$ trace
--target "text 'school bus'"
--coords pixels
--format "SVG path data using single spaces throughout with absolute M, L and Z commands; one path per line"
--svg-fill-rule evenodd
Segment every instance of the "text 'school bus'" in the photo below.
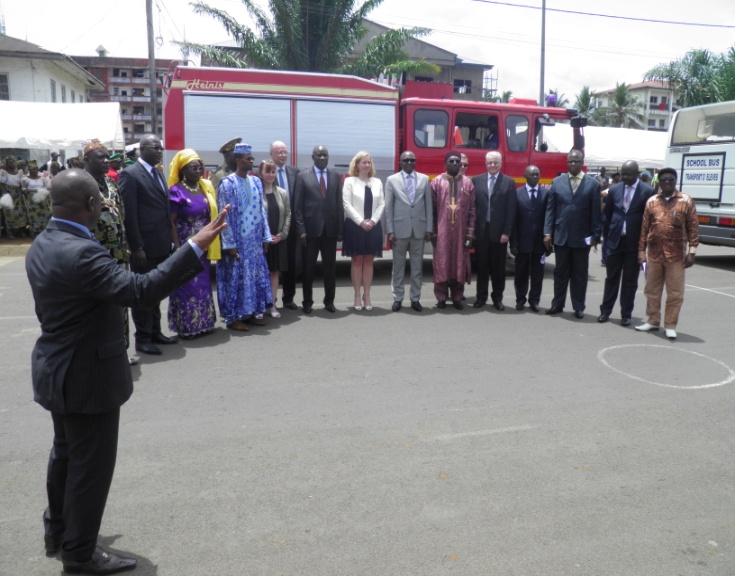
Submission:
M 507 104 L 453 100 L 453 85 L 440 83 L 408 82 L 400 88 L 352 76 L 314 73 L 193 67 L 177 67 L 166 80 L 167 98 L 164 113 L 164 145 L 166 162 L 181 148 L 194 148 L 210 169 L 221 164 L 220 145 L 237 136 L 252 146 L 256 162 L 268 158 L 270 142 L 283 140 L 291 152 L 290 163 L 302 169 L 312 166 L 311 152 L 315 145 L 324 145 L 329 149 L 331 167 L 345 174 L 352 156 L 361 149 L 370 152 L 380 179 L 399 170 L 399 155 L 404 150 L 412 150 L 417 156 L 417 170 L 433 177 L 444 171 L 444 154 L 456 147 L 468 155 L 470 165 L 469 176 L 485 172 L 485 154 L 492 149 L 503 153 L 503 172 L 523 183 L 523 171 L 531 163 L 540 167 L 544 184 L 567 170 L 566 153 L 548 152 L 543 133 L 544 126 L 566 124 L 573 133 L 575 146 L 584 147 L 582 129 L 587 120 L 571 109 L 538 107 L 533 101 L 516 100 Z
M 676 168 L 679 173 L 678 189 L 692 197 L 696 204 L 699 221 L 699 233 L 700 241 L 707 244 L 735 247 L 735 101 L 731 101 L 680 109 L 676 112 L 672 120 L 664 165 Z

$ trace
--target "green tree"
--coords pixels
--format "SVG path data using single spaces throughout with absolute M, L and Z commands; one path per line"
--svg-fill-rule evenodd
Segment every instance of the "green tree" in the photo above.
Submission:
M 547 97 L 552 94 L 556 96 L 556 102 L 553 106 L 561 108 L 566 108 L 569 104 L 569 100 L 563 93 L 559 94 L 559 89 L 549 89 L 548 94 L 547 92 Z
M 384 0 L 323 0 L 317 3 L 306 0 L 268 0 L 268 10 L 262 9 L 251 0 L 241 0 L 253 19 L 253 28 L 239 22 L 225 11 L 199 0 L 190 4 L 197 14 L 209 16 L 220 22 L 229 36 L 236 42 L 240 50 L 234 51 L 204 44 L 183 42 L 178 44 L 184 48 L 208 58 L 223 66 L 308 71 L 355 73 L 367 77 L 374 77 L 381 73 L 394 74 L 404 71 L 438 71 L 437 67 L 424 61 L 410 61 L 401 47 L 409 37 L 419 37 L 428 34 L 430 30 L 423 28 L 398 29 L 372 38 L 361 55 L 352 54 L 356 45 L 368 33 L 362 20 Z
M 605 112 L 610 126 L 626 128 L 643 128 L 644 117 L 642 113 L 641 104 L 635 96 L 630 91 L 629 86 L 624 83 L 616 83 L 616 87 L 611 96 L 610 103 Z
M 715 85 L 717 96 L 719 101 L 726 101 L 735 100 L 735 46 L 720 57 L 720 64 L 715 79 Z
M 584 85 L 580 92 L 576 97 L 574 106 L 578 111 L 581 114 L 589 117 L 595 109 L 595 102 L 589 85 Z
M 683 58 L 655 66 L 644 75 L 644 79 L 662 81 L 675 92 L 679 105 L 686 107 L 718 101 L 717 86 L 716 80 L 721 59 L 708 50 L 704 49 L 695 49 L 687 52 Z

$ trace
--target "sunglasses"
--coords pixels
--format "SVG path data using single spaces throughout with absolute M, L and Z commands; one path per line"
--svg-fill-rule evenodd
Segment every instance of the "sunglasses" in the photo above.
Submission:
M 461 163 L 461 166 L 463 167 L 467 167 L 470 165 L 467 163 Z
M 400 160 L 403 163 L 415 163 L 417 159 L 413 158 L 404 158 Z
M 660 178 L 659 181 L 661 183 L 669 183 L 676 182 L 676 178 L 670 177 L 668 178 Z
M 446 162 L 449 164 L 455 165 L 456 164 L 461 164 L 461 160 L 459 159 L 450 159 Z

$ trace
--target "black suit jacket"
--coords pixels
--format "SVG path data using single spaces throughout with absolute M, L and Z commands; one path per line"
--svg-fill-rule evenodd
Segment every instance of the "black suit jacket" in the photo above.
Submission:
M 171 251 L 171 231 L 169 199 L 167 187 L 163 190 L 154 180 L 152 176 L 140 162 L 136 161 L 133 165 L 121 171 L 119 178 L 119 188 L 124 203 L 126 233 L 130 250 L 134 251 L 143 248 L 147 257 L 156 258 L 166 257 Z M 165 178 L 161 175 L 163 183 Z
M 298 175 L 299 171 L 296 167 L 286 165 L 284 167 L 288 186 L 288 190 L 290 205 L 292 213 L 295 211 L 295 189 L 296 179 Z M 278 184 L 278 178 L 276 178 L 276 184 Z
M 517 202 L 516 218 L 514 229 L 510 239 L 511 249 L 517 249 L 519 253 L 545 253 L 545 247 L 543 242 L 545 214 L 547 209 L 549 193 L 548 189 L 537 187 L 535 208 L 531 206 L 530 193 L 525 185 L 516 190 Z
M 568 174 L 564 173 L 553 180 L 549 195 L 545 220 L 544 233 L 552 235 L 554 244 L 559 245 L 567 245 L 571 248 L 581 248 L 587 246 L 584 238 L 591 237 L 592 241 L 599 241 L 601 233 L 600 185 L 595 178 L 585 174 L 575 194 L 573 194 Z
M 495 184 L 494 190 L 490 198 L 491 218 L 489 225 L 489 238 L 491 242 L 498 242 L 503 234 L 510 236 L 515 222 L 516 204 L 516 193 L 515 180 L 504 174 L 498 173 Z M 477 239 L 485 238 L 486 230 L 488 224 L 486 220 L 488 204 L 488 172 L 475 176 L 472 180 L 475 187 L 476 201 L 476 212 L 477 216 L 475 234 Z
M 137 275 L 120 267 L 104 247 L 77 228 L 66 223 L 51 220 L 43 233 L 38 236 L 27 253 L 26 267 L 42 332 L 32 352 L 32 377 L 35 401 L 52 412 L 63 414 L 105 413 L 116 409 L 130 397 L 133 387 L 124 335 L 122 307 L 151 307 L 203 269 L 194 251 L 188 244 L 179 250 L 157 269 L 145 275 Z
M 622 239 L 625 244 L 623 248 L 625 252 L 637 252 L 644 210 L 647 201 L 654 193 L 653 188 L 639 180 L 635 189 L 627 214 L 624 210 L 625 185 L 621 182 L 610 187 L 604 208 L 604 212 L 609 224 L 609 230 L 605 240 L 608 249 L 615 250 Z M 622 238 L 623 226 L 625 221 L 626 237 Z
M 299 235 L 306 233 L 308 238 L 314 238 L 322 236 L 331 237 L 342 236 L 344 221 L 344 210 L 342 202 L 342 185 L 341 176 L 335 171 L 327 170 L 327 185 L 326 198 L 322 197 L 320 186 L 312 167 L 299 173 L 295 181 L 294 209 L 297 231 Z

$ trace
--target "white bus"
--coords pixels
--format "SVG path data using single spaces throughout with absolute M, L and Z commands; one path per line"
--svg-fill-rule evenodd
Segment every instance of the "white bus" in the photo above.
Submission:
M 699 221 L 699 234 L 701 243 L 735 247 L 735 100 L 680 109 L 675 113 L 671 125 L 664 165 L 677 169 L 679 176 L 678 189 L 692 197 L 696 204 Z

